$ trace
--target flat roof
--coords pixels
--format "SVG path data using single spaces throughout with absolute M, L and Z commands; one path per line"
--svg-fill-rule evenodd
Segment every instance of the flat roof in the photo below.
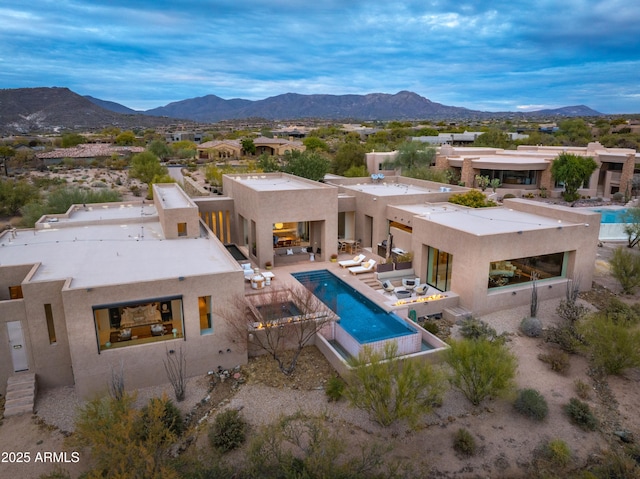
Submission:
M 194 208 L 198 208 L 195 204 L 184 192 L 179 186 L 173 183 L 166 184 L 155 184 L 154 187 L 155 192 L 160 195 L 158 199 L 162 202 L 164 209 Z
M 429 188 L 404 183 L 388 182 L 362 182 L 364 183 L 352 184 L 341 184 L 340 186 L 345 189 L 354 190 L 377 196 L 389 196 L 410 195 L 441 192 L 439 187 Z M 451 185 L 443 185 L 445 187 L 451 187 Z
M 228 176 L 232 179 L 257 191 L 276 191 L 299 190 L 325 189 L 332 187 L 318 182 L 304 179 L 293 175 L 274 174 L 248 175 L 237 175 L 229 174 Z
M 202 228 L 202 234 L 197 238 L 182 238 L 166 240 L 157 216 L 140 217 L 141 208 L 116 206 L 109 208 L 95 208 L 85 211 L 82 207 L 71 215 L 72 219 L 42 225 L 43 229 L 6 231 L 0 238 L 0 264 L 4 266 L 42 263 L 34 274 L 32 282 L 72 279 L 70 288 L 82 288 L 150 281 L 173 278 L 204 275 L 220 272 L 229 272 L 239 270 L 239 266 L 219 241 Z M 99 219 L 95 222 L 80 222 L 95 219 L 97 215 Z M 146 205 L 142 211 L 149 211 L 151 207 Z M 99 222 L 107 218 L 113 221 Z M 122 220 L 118 225 L 116 217 Z M 123 215 L 128 210 L 129 216 Z
M 580 224 L 519 211 L 504 207 L 476 208 L 464 208 L 449 204 L 421 204 L 396 206 L 428 221 L 479 236 L 491 235 L 507 233 L 516 233 L 520 231 L 529 231 L 555 229 L 565 226 L 576 226 Z

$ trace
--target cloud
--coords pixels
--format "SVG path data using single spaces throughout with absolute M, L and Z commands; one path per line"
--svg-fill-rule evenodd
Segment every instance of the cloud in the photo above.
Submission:
M 619 0 L 581 0 L 526 2 L 522 0 L 482 2 L 433 1 L 373 2 L 364 0 L 307 2 L 289 0 L 147 1 L 31 1 L 5 0 L 0 10 L 0 56 L 3 60 L 0 87 L 66 86 L 79 93 L 121 102 L 131 107 L 154 105 L 210 94 L 228 98 L 258 99 L 287 92 L 345 94 L 412 90 L 436 102 L 476 109 L 517 110 L 519 106 L 584 104 L 605 112 L 640 112 L 637 73 L 640 62 L 640 9 L 631 2 Z

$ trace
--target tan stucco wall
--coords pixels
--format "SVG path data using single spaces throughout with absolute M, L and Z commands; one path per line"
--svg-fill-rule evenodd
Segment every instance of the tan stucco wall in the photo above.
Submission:
M 240 216 L 248 220 L 249 224 L 254 220 L 256 227 L 254 238 L 249 231 L 249 244 L 255 243 L 257 255 L 253 259 L 262 269 L 267 261 L 273 262 L 273 225 L 278 222 L 311 222 L 310 246 L 322 248 L 322 255 L 316 259 L 327 260 L 331 254 L 337 253 L 337 242 L 338 190 L 334 187 L 296 177 L 291 177 L 297 182 L 309 182 L 309 189 L 273 190 L 259 191 L 226 175 L 223 178 L 225 193 L 235 200 L 235 223 L 240 227 Z M 276 175 L 285 177 L 289 175 Z
M 505 206 L 536 214 L 542 214 L 568 222 L 581 223 L 576 225 L 563 224 L 561 229 L 551 228 L 540 230 L 491 235 L 477 236 L 464 231 L 464 225 L 460 225 L 460 229 L 449 228 L 419 217 L 415 219 L 413 229 L 414 269 L 424 281 L 427 271 L 427 246 L 432 246 L 453 255 L 453 265 L 450 289 L 460 296 L 460 305 L 476 314 L 480 314 L 530 303 L 530 284 L 496 291 L 490 291 L 487 282 L 490 262 L 566 251 L 570 252 L 567 270 L 567 278 L 580 278 L 582 290 L 591 286 L 599 228 L 598 214 L 589 212 L 582 214 L 563 207 L 550 208 L 521 200 L 509 200 Z M 539 289 L 541 299 L 565 295 L 565 278 L 538 282 L 544 286 Z
M 244 279 L 241 271 L 194 277 L 186 277 L 181 282 L 178 278 L 159 281 L 121 285 L 85 290 L 67 290 L 62 293 L 66 314 L 71 358 L 74 366 L 74 376 L 78 395 L 85 398 L 107 391 L 112 369 L 119 370 L 121 362 L 124 366 L 125 386 L 130 389 L 166 383 L 167 379 L 163 361 L 169 348 L 178 351 L 181 347 L 187 358 L 187 376 L 201 375 L 220 366 L 230 368 L 247 362 L 246 349 L 230 341 L 226 321 L 220 314 L 226 303 L 244 290 Z M 185 333 L 182 338 L 99 351 L 96 336 L 93 315 L 93 306 L 166 297 L 182 296 Z M 198 296 L 212 296 L 212 313 L 213 333 L 201 335 L 198 302 Z

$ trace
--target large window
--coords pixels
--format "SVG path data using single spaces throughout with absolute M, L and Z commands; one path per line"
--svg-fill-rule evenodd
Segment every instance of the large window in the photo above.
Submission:
M 448 291 L 450 288 L 453 257 L 452 255 L 436 248 L 428 247 L 427 283 L 441 291 Z
M 506 188 L 512 185 L 537 185 L 537 176 L 538 172 L 535 170 L 493 170 L 483 169 L 479 171 L 481 176 L 487 176 L 491 179 L 498 178 L 502 184 L 502 186 Z
M 491 262 L 489 268 L 488 287 L 491 288 L 503 287 L 530 282 L 535 278 L 539 280 L 562 277 L 566 274 L 565 268 L 567 252 L 558 253 L 521 258 Z
M 182 301 L 181 297 L 162 298 L 115 304 L 103 305 L 93 307 L 96 335 L 100 351 L 115 348 L 179 338 L 184 338 L 184 329 Z
M 274 247 L 309 246 L 309 222 L 276 222 L 273 226 L 272 230 Z

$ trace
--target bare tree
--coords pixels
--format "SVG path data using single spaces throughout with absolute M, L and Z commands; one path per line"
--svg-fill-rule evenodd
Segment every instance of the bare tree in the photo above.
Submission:
M 119 370 L 112 366 L 111 371 L 111 380 L 109 384 L 109 388 L 110 394 L 112 398 L 119 401 L 123 399 L 125 393 L 124 374 L 124 363 L 121 359 Z
M 180 347 L 177 352 L 174 350 L 166 350 L 166 360 L 163 361 L 166 372 L 169 380 L 173 386 L 176 399 L 179 403 L 184 400 L 186 392 L 186 359 L 182 349 L 182 347 Z
M 266 293 L 237 297 L 231 303 L 231 307 L 221 313 L 230 327 L 228 334 L 231 340 L 240 343 L 247 343 L 248 347 L 266 353 L 276 361 L 281 372 L 286 375 L 292 374 L 296 367 L 298 358 L 303 348 L 313 340 L 316 334 L 336 318 L 335 314 L 307 289 L 301 286 L 287 289 L 273 289 Z

